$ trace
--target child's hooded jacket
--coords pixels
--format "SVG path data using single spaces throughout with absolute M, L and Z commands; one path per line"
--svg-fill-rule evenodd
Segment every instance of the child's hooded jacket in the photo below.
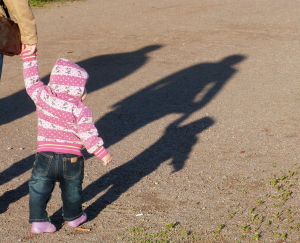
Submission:
M 51 152 L 68 153 L 82 156 L 81 150 L 84 146 L 89 153 L 93 153 L 100 159 L 104 157 L 108 152 L 103 146 L 103 140 L 99 137 L 98 132 L 93 122 L 93 117 L 92 112 L 85 104 L 81 102 L 81 98 L 84 93 L 85 87 L 88 77 L 87 72 L 82 68 L 67 59 L 58 59 L 51 73 L 49 85 L 45 85 L 40 79 L 38 71 L 38 64 L 35 56 L 31 57 L 24 57 L 23 71 L 26 90 L 29 95 L 36 105 L 36 109 L 38 120 L 38 147 L 36 152 L 46 151 Z

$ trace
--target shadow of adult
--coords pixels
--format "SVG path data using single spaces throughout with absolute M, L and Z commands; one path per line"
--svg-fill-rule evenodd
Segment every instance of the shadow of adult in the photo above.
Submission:
M 19 200 L 23 197 L 27 195 L 29 193 L 28 182 L 29 181 L 26 181 L 16 188 L 13 189 L 5 192 L 0 198 L 0 214 L 4 213 L 8 208 L 10 204 L 15 202 Z
M 173 113 L 182 114 L 180 118 L 166 127 L 165 134 L 154 144 L 130 161 L 102 176 L 84 189 L 87 201 L 93 198 L 108 188 L 107 192 L 89 206 L 86 210 L 90 214 L 92 218 L 97 216 L 106 206 L 117 199 L 122 194 L 139 181 L 145 176 L 153 172 L 164 162 L 170 159 L 172 160 L 173 172 L 179 171 L 183 168 L 192 148 L 197 142 L 197 135 L 212 125 L 214 121 L 208 117 L 201 119 L 186 125 L 179 125 L 195 112 L 201 109 L 211 101 L 229 80 L 238 70 L 233 66 L 246 58 L 242 55 L 232 55 L 214 63 L 201 63 L 185 69 L 171 75 L 147 87 L 127 98 L 119 102 L 113 106 L 114 110 L 108 113 L 97 122 L 107 147 L 118 142 L 135 131 L 152 122 Z
M 151 45 L 137 50 L 133 52 L 105 55 L 94 57 L 77 63 L 88 71 L 91 80 L 89 81 L 87 86 L 88 92 L 92 92 L 114 83 L 132 73 L 146 63 L 149 58 L 147 54 L 162 47 L 161 45 Z M 32 101 L 28 96 L 25 89 L 24 89 L 10 96 L 0 99 L 0 125 L 7 123 L 24 116 L 36 110 Z M 34 159 L 34 155 L 32 155 L 20 161 L 15 163 L 10 167 L 0 173 L 0 186 L 19 176 L 32 168 L 32 166 Z M 0 198 L 0 213 L 4 212 L 8 208 L 9 204 L 14 202 L 27 195 L 28 191 L 27 182 L 15 189 L 5 192 Z M 46 84 L 49 79 L 49 75 L 42 79 Z
M 149 58 L 147 54 L 162 47 L 161 45 L 150 45 L 152 46 L 147 46 L 132 52 L 96 56 L 79 62 L 77 64 L 84 68 L 89 74 L 89 81 L 87 84 L 87 91 L 90 93 L 97 90 L 114 83 L 131 74 L 145 64 Z M 25 89 L 22 90 L 11 95 L 0 99 L 0 125 L 8 123 L 29 114 L 35 110 L 35 106 L 27 94 Z M 42 78 L 43 83 L 48 83 L 50 75 L 48 75 Z M 49 67 L 50 72 L 53 67 Z
M 159 81 L 124 99 L 113 106 L 114 110 L 108 113 L 97 121 L 96 125 L 99 129 L 100 134 L 104 139 L 106 148 L 118 142 L 127 136 L 146 125 L 154 121 L 162 118 L 170 114 L 183 114 L 182 118 L 183 120 L 209 103 L 215 97 L 225 84 L 238 70 L 233 66 L 246 58 L 242 55 L 231 55 L 217 62 L 211 63 L 201 63 L 190 67 L 173 74 Z
M 19 176 L 24 173 L 31 169 L 35 158 L 35 155 L 31 155 L 13 164 L 8 168 L 1 172 L 0 173 L 0 186 Z
M 205 117 L 186 125 L 180 125 L 181 119 L 170 124 L 166 129 L 164 134 L 160 139 L 147 149 L 130 161 L 112 170 L 89 185 L 84 190 L 84 199 L 87 201 L 93 198 L 98 194 L 108 189 L 105 193 L 85 209 L 89 216 L 90 220 L 94 219 L 105 207 L 116 200 L 131 187 L 140 181 L 144 177 L 155 171 L 160 165 L 166 161 L 171 160 L 170 164 L 173 168 L 173 172 L 176 172 L 182 169 L 193 147 L 198 141 L 198 134 L 202 132 L 214 124 L 214 120 L 209 117 Z

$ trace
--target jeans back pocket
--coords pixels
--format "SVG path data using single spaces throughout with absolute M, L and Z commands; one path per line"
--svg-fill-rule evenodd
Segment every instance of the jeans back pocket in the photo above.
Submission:
M 48 155 L 41 152 L 36 154 L 35 159 L 33 166 L 33 171 L 35 174 L 44 176 L 48 175 L 50 166 L 52 161 L 53 156 Z
M 64 178 L 69 179 L 74 179 L 80 177 L 78 178 L 83 179 L 84 164 L 84 160 L 82 156 L 78 156 L 78 157 L 67 158 L 63 158 L 63 170 Z

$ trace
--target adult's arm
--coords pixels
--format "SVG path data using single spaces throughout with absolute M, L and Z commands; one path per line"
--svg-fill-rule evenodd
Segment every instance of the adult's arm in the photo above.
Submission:
M 35 19 L 30 6 L 29 1 L 30 0 L 3 0 L 10 14 L 15 18 L 18 23 L 20 30 L 21 36 L 21 40 L 22 44 L 31 45 L 33 45 L 37 43 L 37 31 Z

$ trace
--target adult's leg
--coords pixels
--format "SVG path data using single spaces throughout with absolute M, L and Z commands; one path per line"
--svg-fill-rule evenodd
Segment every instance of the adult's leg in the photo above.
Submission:
M 2 70 L 3 64 L 3 54 L 0 54 L 0 81 L 1 79 Z

